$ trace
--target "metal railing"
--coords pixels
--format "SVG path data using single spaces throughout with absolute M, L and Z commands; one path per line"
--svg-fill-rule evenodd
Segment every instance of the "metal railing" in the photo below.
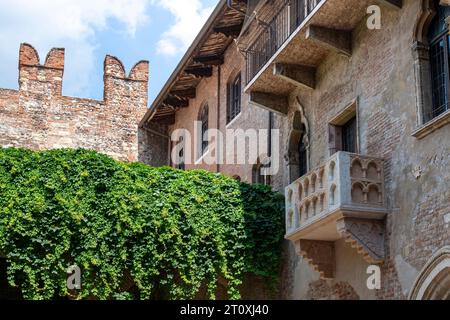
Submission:
M 321 0 L 292 0 L 283 5 L 282 7 L 268 24 L 257 38 L 255 42 L 248 48 L 246 56 L 246 79 L 247 85 L 271 58 L 292 34 L 301 24 L 315 8 Z

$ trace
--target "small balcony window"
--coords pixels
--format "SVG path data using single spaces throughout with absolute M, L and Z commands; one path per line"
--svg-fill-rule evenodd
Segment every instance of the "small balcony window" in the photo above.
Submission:
M 351 119 L 346 123 L 342 126 L 342 151 L 353 153 L 356 153 L 356 135 L 357 137 L 356 128 L 357 128 L 356 123 L 356 117 L 354 117 Z
M 359 153 L 358 140 L 358 127 L 357 104 L 355 100 L 332 120 L 329 125 L 329 140 L 330 156 L 339 151 L 343 151 L 351 153 Z

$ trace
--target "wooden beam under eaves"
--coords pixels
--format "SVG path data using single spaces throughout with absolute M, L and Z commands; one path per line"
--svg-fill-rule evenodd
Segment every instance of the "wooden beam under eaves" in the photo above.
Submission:
M 208 66 L 213 66 L 222 65 L 224 62 L 224 58 L 222 54 L 212 54 L 214 55 L 210 55 L 198 56 L 194 57 L 193 60 L 198 63 L 201 63 Z
M 172 90 L 170 93 L 170 95 L 183 99 L 195 99 L 196 97 L 196 88 L 193 87 L 193 88 L 184 89 L 180 90 Z
M 233 25 L 218 26 L 213 29 L 215 33 L 220 33 L 228 37 L 230 37 L 237 38 L 241 32 L 243 26 L 243 22 L 241 22 L 241 23 Z
M 155 117 L 151 120 L 153 121 L 159 123 L 157 124 L 170 125 L 174 125 L 175 123 L 176 118 L 175 117 L 175 113 L 172 113 L 172 114 L 159 117 Z
M 212 67 L 211 66 L 207 66 L 205 67 L 189 67 L 184 70 L 185 73 L 197 77 L 211 77 L 213 73 Z
M 164 104 L 169 105 L 175 108 L 185 108 L 189 106 L 189 101 L 187 100 L 182 100 L 175 97 L 168 96 L 163 102 Z

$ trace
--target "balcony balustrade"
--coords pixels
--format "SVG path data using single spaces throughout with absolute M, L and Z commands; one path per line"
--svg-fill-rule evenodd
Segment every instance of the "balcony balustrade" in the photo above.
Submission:
M 294 242 L 299 254 L 306 258 L 316 270 L 320 272 L 323 278 L 333 278 L 334 272 L 334 242 L 343 238 L 362 255 L 368 263 L 381 263 L 384 259 L 384 218 L 387 212 L 385 198 L 383 160 L 371 157 L 342 152 L 338 152 L 330 158 L 327 162 L 296 181 L 286 188 L 286 238 Z

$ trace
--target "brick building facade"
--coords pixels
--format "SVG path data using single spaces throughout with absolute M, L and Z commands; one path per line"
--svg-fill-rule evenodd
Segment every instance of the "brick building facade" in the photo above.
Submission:
M 261 129 L 271 127 L 280 131 L 279 149 L 271 152 L 280 156 L 280 170 L 269 180 L 273 188 L 286 193 L 286 237 L 289 244 L 288 255 L 283 270 L 282 299 L 363 299 L 448 298 L 450 291 L 449 245 L 450 241 L 450 196 L 445 183 L 450 177 L 450 134 L 448 102 L 442 91 L 448 92 L 448 74 L 435 76 L 436 72 L 447 66 L 436 54 L 449 55 L 438 51 L 430 33 L 435 29 L 443 44 L 447 42 L 449 9 L 446 1 L 416 0 L 379 0 L 375 1 L 347 0 L 231 1 L 231 7 L 222 1 L 140 124 L 150 128 L 159 123 L 167 124 L 167 136 L 179 129 L 194 131 L 193 124 L 205 104 L 209 107 L 209 127 L 224 130 L 230 127 Z M 191 168 L 205 168 L 255 183 L 254 165 L 206 166 L 197 161 Z M 231 101 L 229 86 L 237 73 L 241 74 L 241 113 L 227 126 L 228 113 Z M 381 270 L 381 287 L 374 289 L 366 284 L 373 266 Z M 239 10 L 246 12 L 239 21 Z M 375 26 L 378 17 L 382 26 Z
M 83 147 L 97 150 L 125 160 L 137 160 L 153 165 L 171 165 L 186 169 L 201 168 L 235 177 L 245 181 L 266 183 L 286 194 L 286 256 L 282 274 L 281 299 L 448 299 L 450 291 L 450 195 L 447 185 L 450 178 L 450 113 L 448 102 L 450 79 L 448 43 L 450 13 L 448 1 L 430 0 L 247 0 L 222 0 L 146 114 L 148 76 L 146 63 L 138 63 L 127 78 L 120 61 L 108 56 L 105 62 L 105 100 L 97 101 L 62 97 L 63 50 L 51 50 L 44 66 L 40 66 L 36 51 L 26 45 L 21 47 L 19 91 L 0 90 L 0 145 L 32 148 Z M 273 176 L 261 178 L 261 163 L 233 164 L 207 164 L 203 161 L 212 151 L 196 135 L 195 121 L 199 121 L 209 129 L 279 130 L 279 143 L 268 144 L 266 155 L 279 156 L 280 169 Z M 184 148 L 171 157 L 174 147 L 182 141 L 171 137 L 180 129 L 187 129 L 191 139 L 183 138 Z M 380 288 L 368 286 L 369 270 L 381 270 Z M 379 28 L 369 25 L 381 18 Z M 174 163 L 174 158 L 182 158 L 181 163 Z

